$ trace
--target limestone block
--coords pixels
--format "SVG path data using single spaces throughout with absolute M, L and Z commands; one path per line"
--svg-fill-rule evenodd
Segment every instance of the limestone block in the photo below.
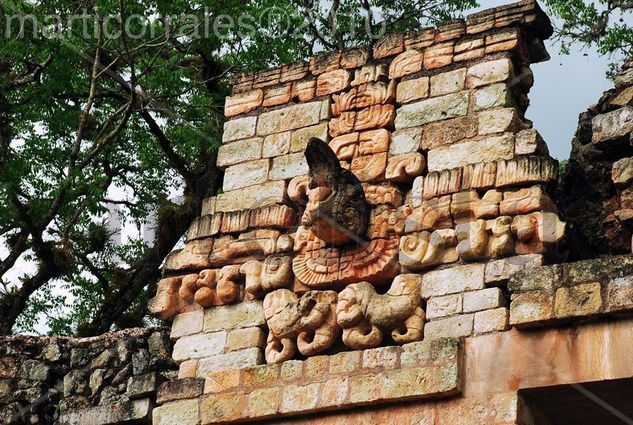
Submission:
M 466 75 L 466 70 L 465 68 L 439 74 L 430 78 L 430 93 L 431 97 L 444 95 L 457 92 L 464 90 Z
M 361 351 L 349 351 L 345 352 L 341 352 L 330 356 L 329 369 L 329 374 L 347 374 L 355 371 L 360 369 L 361 363 Z
M 264 348 L 266 337 L 264 331 L 258 327 L 251 327 L 249 328 L 239 329 L 228 332 L 226 343 L 226 351 L 229 352 L 253 347 L 260 348 Z
M 462 313 L 463 311 L 462 302 L 463 298 L 461 293 L 457 294 L 436 297 L 432 297 L 427 300 L 427 304 L 426 315 L 427 319 L 435 319 Z
M 270 163 L 268 159 L 251 161 L 231 166 L 225 170 L 223 188 L 226 191 L 237 189 L 265 182 L 267 180 Z
M 128 379 L 126 391 L 126 395 L 132 399 L 136 399 L 148 396 L 152 396 L 156 389 L 157 383 L 157 376 L 155 372 L 132 376 Z
M 633 280 L 631 276 L 627 276 L 613 278 L 609 280 L 606 286 L 607 287 L 605 303 L 606 307 L 606 311 L 628 310 L 633 308 Z
M 490 109 L 498 107 L 505 107 L 512 106 L 512 95 L 505 83 L 500 83 L 480 88 L 475 91 L 475 102 L 474 109 L 477 111 L 485 109 Z
M 421 295 L 424 299 L 467 291 L 479 290 L 485 288 L 484 281 L 484 264 L 472 264 L 458 266 L 443 270 L 432 271 L 425 273 L 422 279 Z
M 557 318 L 577 317 L 595 315 L 601 310 L 602 306 L 601 286 L 599 282 L 593 282 L 570 287 L 564 287 L 557 289 L 555 297 L 555 313 Z
M 536 129 L 527 129 L 521 131 L 516 134 L 516 142 L 515 151 L 516 155 L 536 155 L 549 156 L 549 151 L 545 142 Z
M 277 110 L 263 113 L 259 116 L 257 126 L 257 134 L 263 136 L 315 125 L 319 123 L 321 116 L 322 102 L 316 102 L 304 103 L 291 106 Z
M 312 79 L 307 80 L 299 81 L 294 82 L 292 86 L 291 98 L 299 101 L 300 102 L 308 102 L 315 97 L 316 85 L 316 81 Z
M 487 288 L 479 290 L 466 292 L 463 295 L 463 308 L 465 313 L 494 309 L 505 305 L 505 300 L 500 288 Z
M 440 171 L 446 169 L 457 168 L 468 164 L 505 159 L 511 159 L 514 155 L 514 136 L 511 134 L 506 134 L 501 136 L 488 138 L 480 141 L 466 142 L 453 145 L 444 146 L 433 149 L 428 152 L 428 167 L 429 171 Z
M 422 138 L 423 132 L 421 127 L 413 127 L 395 131 L 391 136 L 391 143 L 389 146 L 389 152 L 390 156 L 405 154 L 418 151 L 422 145 Z
M 221 168 L 240 163 L 260 159 L 262 156 L 262 148 L 263 140 L 260 138 L 253 138 L 245 140 L 222 145 L 218 150 L 217 165 Z
M 344 69 L 338 69 L 321 74 L 317 79 L 317 86 L 316 90 L 317 96 L 323 96 L 343 91 L 349 87 L 351 80 L 351 72 Z
M 497 60 L 485 62 L 472 66 L 468 69 L 467 86 L 470 88 L 474 88 L 490 84 L 510 80 L 513 76 L 514 72 L 511 60 L 506 58 Z
M 491 261 L 486 264 L 485 275 L 485 280 L 487 285 L 497 285 L 505 282 L 513 275 L 525 269 L 530 269 L 539 267 L 543 265 L 543 256 L 539 254 L 528 254 Z
M 474 335 L 485 334 L 485 333 L 505 331 L 509 329 L 509 310 L 503 306 L 499 308 L 483 311 L 479 311 L 474 314 Z
M 224 332 L 215 332 L 185 336 L 177 340 L 174 346 L 172 356 L 174 360 L 179 363 L 186 360 L 194 359 L 198 359 L 215 355 L 223 352 L 227 334 Z
M 443 67 L 451 64 L 453 60 L 454 46 L 453 42 L 443 43 L 434 45 L 426 49 L 424 55 L 424 68 L 428 70 Z
M 276 414 L 279 406 L 281 394 L 277 388 L 264 388 L 252 391 L 248 396 L 247 407 L 247 416 L 258 417 L 262 417 L 262 418 Z
M 418 72 L 422 69 L 422 64 L 424 57 L 422 53 L 416 50 L 411 49 L 405 51 L 394 58 L 389 67 L 389 78 L 394 79 Z
M 319 406 L 325 408 L 339 406 L 343 405 L 348 396 L 349 390 L 349 377 L 337 377 L 328 380 L 323 384 L 322 393 L 320 399 Z
M 267 158 L 284 155 L 290 152 L 291 134 L 293 133 L 289 132 L 285 132 L 271 135 L 265 137 L 263 141 L 263 148 L 262 157 Z
M 483 111 L 478 114 L 479 125 L 478 130 L 478 135 L 484 135 L 507 132 L 514 132 L 519 128 L 520 120 L 517 110 L 514 108 L 503 108 L 493 110 Z M 525 139 L 529 138 L 524 136 L 521 139 L 522 143 L 521 148 L 516 149 L 526 154 L 535 153 L 537 149 L 530 149 L 526 146 L 533 145 Z
M 202 332 L 204 312 L 201 308 L 193 311 L 181 313 L 175 316 L 172 323 L 170 336 L 173 340 L 184 336 L 196 334 Z
M 315 384 L 297 385 L 291 385 L 283 387 L 283 391 L 281 403 L 279 410 L 280 413 L 310 410 L 316 407 L 318 402 L 320 383 L 313 383 Z
M 326 141 L 328 137 L 328 123 L 323 123 L 318 125 L 299 129 L 294 131 L 292 134 L 290 145 L 290 152 L 303 152 L 307 146 L 308 143 L 311 138 L 315 137 L 320 139 Z
M 616 186 L 622 187 L 630 185 L 633 180 L 633 156 L 628 158 L 624 158 L 613 163 L 612 170 L 611 174 L 612 180 Z
M 268 107 L 280 105 L 284 104 L 289 102 L 291 98 L 292 84 L 290 83 L 272 87 L 265 90 L 264 94 L 264 98 L 262 104 L 263 107 Z
M 242 392 L 229 392 L 221 394 L 213 395 L 201 400 L 200 405 L 200 416 L 202 425 L 224 422 L 236 421 L 243 418 L 245 409 L 247 404 L 247 396 Z
M 391 346 L 392 347 L 382 347 L 364 350 L 362 353 L 362 369 L 377 369 L 379 368 L 384 370 L 395 369 L 399 366 L 400 352 L 400 348 Z
M 423 77 L 415 79 L 402 81 L 397 85 L 396 94 L 396 103 L 403 104 L 428 97 L 429 93 L 429 77 Z
M 465 139 L 475 137 L 477 134 L 478 121 L 476 116 L 465 116 L 431 123 L 424 126 L 424 132 L 422 140 L 422 147 L 426 150 L 430 150 L 440 146 L 453 144 L 461 141 Z
M 204 379 L 204 394 L 225 392 L 237 388 L 240 384 L 241 371 L 238 369 L 228 369 L 226 370 L 222 370 L 210 372 L 207 375 Z
M 304 153 L 297 153 L 273 158 L 269 176 L 270 180 L 278 180 L 289 179 L 298 176 L 308 174 L 308 167 Z
M 391 33 L 385 35 L 378 40 L 374 45 L 373 50 L 373 59 L 380 59 L 391 56 L 396 55 L 400 53 L 404 50 L 404 34 Z
M 419 176 L 414 179 L 410 193 L 410 196 L 408 204 L 413 208 L 417 208 L 421 206 L 424 200 L 423 196 L 424 186 L 424 176 Z
M 633 107 L 627 106 L 613 111 L 598 115 L 592 119 L 592 129 L 593 133 L 592 138 L 592 143 L 601 143 L 625 137 L 633 130 Z
M 239 369 L 264 363 L 264 359 L 261 350 L 258 348 L 247 348 L 249 349 L 239 350 L 200 359 L 198 363 L 197 377 L 202 378 L 207 376 L 210 372 L 214 372 L 222 370 L 235 369 Z
M 431 339 L 461 337 L 469 336 L 473 333 L 474 319 L 474 314 L 461 314 L 428 322 L 425 326 L 425 339 Z
M 228 306 L 218 306 L 205 311 L 204 324 L 204 332 L 215 332 L 223 330 L 228 330 L 246 328 L 256 326 L 265 325 L 262 303 L 254 301 L 255 302 L 244 302 L 239 304 Z
M 262 184 L 234 190 L 228 192 L 224 192 L 217 197 L 217 210 L 224 212 L 236 211 L 271 205 L 284 202 L 286 191 L 286 186 L 285 181 L 270 181 Z
M 432 122 L 464 115 L 468 113 L 469 96 L 468 92 L 464 91 L 458 93 L 442 96 L 404 105 L 398 109 L 395 121 L 396 129 L 420 126 Z
M 225 103 L 225 117 L 232 117 L 240 114 L 249 112 L 254 109 L 255 109 L 261 105 L 263 100 L 263 91 L 260 89 L 250 91 L 241 93 L 227 97 Z
M 247 117 L 230 120 L 224 123 L 223 143 L 225 143 L 236 140 L 243 139 L 255 136 L 257 117 Z
M 153 405 L 149 397 L 137 400 L 120 402 L 88 408 L 67 410 L 61 414 L 58 420 L 58 424 L 77 424 L 81 425 L 98 424 L 113 424 L 129 422 L 146 422 L 150 420 Z
M 543 291 L 535 290 L 512 295 L 510 306 L 510 325 L 519 327 L 524 326 L 535 325 L 552 320 L 554 317 L 554 296 Z

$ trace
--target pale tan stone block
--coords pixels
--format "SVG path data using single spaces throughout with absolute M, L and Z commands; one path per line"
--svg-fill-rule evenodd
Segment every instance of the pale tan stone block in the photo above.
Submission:
M 291 136 L 292 132 L 286 132 L 270 135 L 265 137 L 263 141 L 263 150 L 262 157 L 267 158 L 284 155 L 289 153 L 290 149 L 291 141 Z
M 450 338 L 468 336 L 472 334 L 474 322 L 474 314 L 462 314 L 432 321 L 425 324 L 425 338 L 431 339 L 444 338 Z
M 466 74 L 466 69 L 459 69 L 453 71 L 442 73 L 431 77 L 430 82 L 431 87 L 430 92 L 430 96 L 439 96 L 448 94 L 458 92 L 464 89 Z
M 265 325 L 265 321 L 263 309 L 261 301 L 254 301 L 250 302 L 243 302 L 238 304 L 232 305 L 217 306 L 206 310 L 204 320 L 204 332 L 216 332 L 222 330 L 231 330 Z
M 462 313 L 462 293 L 447 295 L 428 298 L 426 310 L 426 319 L 434 319 Z
M 175 424 L 182 425 L 199 425 L 199 403 L 198 399 L 191 399 L 189 400 L 184 400 L 171 402 L 155 408 L 152 412 L 152 423 L 158 425 L 171 425 Z
M 395 122 L 396 129 L 420 126 L 432 122 L 464 115 L 468 113 L 469 99 L 469 93 L 465 91 L 438 97 L 420 101 L 402 106 L 397 111 Z
M 428 272 L 423 275 L 421 291 L 422 298 L 427 299 L 436 296 L 441 296 L 460 292 L 480 289 L 484 289 L 484 264 L 470 264 L 453 267 L 448 269 Z
M 315 137 L 326 142 L 328 141 L 328 123 L 321 123 L 321 124 L 314 126 L 299 129 L 294 131 L 292 134 L 290 146 L 290 152 L 304 152 L 311 137 Z
M 307 411 L 313 409 L 317 406 L 319 394 L 319 388 L 321 384 L 317 383 L 304 385 L 301 386 L 297 385 L 284 386 L 281 404 L 279 411 L 282 413 Z
M 361 360 L 361 351 L 349 351 L 335 354 L 330 357 L 329 370 L 329 374 L 343 374 L 353 372 L 360 368 Z
M 505 134 L 501 136 L 490 137 L 479 141 L 465 142 L 452 145 L 443 146 L 433 149 L 428 152 L 428 162 L 427 164 L 429 172 L 456 168 L 471 164 L 494 161 L 504 159 L 509 159 L 514 157 L 514 136 L 511 134 Z
M 322 407 L 327 407 L 342 406 L 347 399 L 349 391 L 349 377 L 337 377 L 326 381 L 323 385 L 321 397 L 319 404 Z
M 403 81 L 398 84 L 396 90 L 396 102 L 400 104 L 408 103 L 417 100 L 426 98 L 429 94 L 429 77 L 421 77 L 421 78 Z
M 209 333 L 192 335 L 181 337 L 174 345 L 172 356 L 177 363 L 187 360 L 194 359 L 198 359 L 215 355 L 223 352 L 227 334 L 224 332 Z
M 226 144 L 223 144 L 218 150 L 217 165 L 221 168 L 240 163 L 253 160 L 260 159 L 262 154 L 262 148 L 263 140 L 260 138 L 254 138 Z
M 247 117 L 230 120 L 224 123 L 223 144 L 231 141 L 253 137 L 256 129 L 257 117 Z
M 286 195 L 286 184 L 284 180 L 278 181 L 271 181 L 258 185 L 226 192 L 218 195 L 216 209 L 220 212 L 226 212 L 243 210 L 266 206 L 284 202 Z
M 263 183 L 267 180 L 270 166 L 270 162 L 267 158 L 262 160 L 251 161 L 231 166 L 226 169 L 224 176 L 223 189 L 227 191 L 241 188 Z
M 201 308 L 193 311 L 182 313 L 175 316 L 171 328 L 170 338 L 175 339 L 185 336 L 195 334 L 202 332 L 204 312 Z
M 265 387 L 274 385 L 278 381 L 280 373 L 280 364 L 268 364 L 247 368 L 242 370 L 242 385 L 246 390 L 254 387 Z
M 363 369 L 375 369 L 380 368 L 386 370 L 395 368 L 399 366 L 400 348 L 391 346 L 393 347 L 382 347 L 364 350 L 362 356 L 362 365 Z
M 241 371 L 238 369 L 232 369 L 228 370 L 225 370 L 208 373 L 205 378 L 204 393 L 207 394 L 211 393 L 212 394 L 220 393 L 236 389 L 240 384 L 240 379 Z
M 511 60 L 506 58 L 482 63 L 473 66 L 468 69 L 467 86 L 470 88 L 474 88 L 498 82 L 506 81 L 513 77 L 514 72 Z
M 307 175 L 309 170 L 305 156 L 302 152 L 278 157 L 272 159 L 272 165 L 270 169 L 269 178 L 272 180 L 290 179 L 297 176 L 303 175 Z
M 512 295 L 510 307 L 510 324 L 518 326 L 539 324 L 551 320 L 553 317 L 554 296 L 543 291 L 537 290 Z
M 270 416 L 276 414 L 280 403 L 280 392 L 278 388 L 266 388 L 252 391 L 248 396 L 246 417 L 255 417 L 260 418 Z
M 266 341 L 266 336 L 263 330 L 258 327 L 250 327 L 252 328 L 237 329 L 229 332 L 227 337 L 226 346 L 226 351 L 232 351 L 254 347 L 264 348 Z
M 505 300 L 500 288 L 487 288 L 481 290 L 466 292 L 463 295 L 463 308 L 465 313 L 487 310 L 505 306 Z
M 475 335 L 493 332 L 501 332 L 509 329 L 509 313 L 508 309 L 504 307 L 476 312 L 474 316 L 474 333 Z
M 599 281 L 593 283 L 581 284 L 576 286 L 559 288 L 556 292 L 555 301 L 555 313 L 557 318 L 562 318 L 584 316 L 594 315 L 600 311 L 602 306 L 602 298 L 600 290 L 601 288 Z
M 483 111 L 478 114 L 478 135 L 487 135 L 497 133 L 510 132 L 514 132 L 519 128 L 520 120 L 518 113 L 515 108 L 504 108 L 486 111 Z
M 199 360 L 197 373 L 197 377 L 202 378 L 206 377 L 211 372 L 233 369 L 239 369 L 251 366 L 255 366 L 264 363 L 264 358 L 260 349 L 256 348 L 245 349 L 223 354 L 219 354 L 211 357 L 207 357 Z
M 505 83 L 501 83 L 483 87 L 475 92 L 475 102 L 474 109 L 477 111 L 485 109 L 490 109 L 498 107 L 503 107 L 512 106 L 512 95 Z
M 193 358 L 192 360 L 188 360 L 184 361 L 179 365 L 178 378 L 179 379 L 195 378 L 197 376 L 197 372 L 198 360 Z
M 201 423 L 204 425 L 216 423 L 223 421 L 235 421 L 242 418 L 247 404 L 247 397 L 240 391 L 212 395 L 201 400 L 200 405 L 200 411 Z
M 317 101 L 289 106 L 285 108 L 269 112 L 262 113 L 258 118 L 257 127 L 257 133 L 261 136 L 278 133 L 318 124 L 322 113 L 322 102 Z

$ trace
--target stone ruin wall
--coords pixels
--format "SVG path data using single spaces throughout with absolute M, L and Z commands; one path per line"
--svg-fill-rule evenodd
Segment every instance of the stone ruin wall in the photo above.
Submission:
M 549 59 L 543 43 L 553 32 L 548 18 L 534 1 L 526 1 L 485 11 L 434 29 L 384 36 L 371 49 L 357 48 L 266 71 L 236 77 L 225 110 L 227 120 L 217 162 L 225 171 L 222 194 L 205 200 L 201 216 L 191 224 L 184 248 L 169 255 L 150 310 L 171 324 L 171 357 L 179 370 L 160 360 L 156 369 L 126 372 L 129 383 L 152 377 L 140 396 L 110 372 L 96 396 L 91 391 L 95 367 L 77 381 L 78 393 L 64 394 L 54 423 L 143 423 L 192 425 L 270 420 L 285 423 L 548 424 L 522 401 L 518 389 L 633 377 L 633 365 L 622 357 L 633 334 L 633 261 L 630 256 L 610 256 L 567 264 L 566 258 L 583 258 L 583 222 L 602 219 L 601 238 L 619 244 L 617 249 L 596 249 L 595 254 L 630 253 L 630 232 L 631 150 L 633 71 L 623 71 L 614 90 L 582 117 L 570 163 L 559 185 L 558 163 L 549 156 L 545 142 L 524 116 L 533 79 L 530 64 Z M 0 382 L 0 408 L 14 388 L 30 385 L 15 372 Z M 602 197 L 579 196 L 577 192 L 600 193 L 603 187 L 610 191 Z M 56 376 L 73 375 L 66 362 Z M 577 185 L 578 175 L 587 179 L 582 190 Z M 558 364 L 559 374 L 542 365 Z

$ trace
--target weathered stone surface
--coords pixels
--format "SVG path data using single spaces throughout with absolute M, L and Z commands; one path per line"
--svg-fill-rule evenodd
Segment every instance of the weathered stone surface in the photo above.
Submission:
M 266 337 L 264 331 L 258 327 L 251 327 L 249 328 L 239 329 L 228 332 L 225 349 L 229 352 L 253 347 L 262 348 L 265 346 Z
M 251 139 L 225 144 L 218 149 L 217 165 L 220 167 L 225 167 L 236 164 L 261 158 L 262 152 L 262 144 L 263 142 L 261 138 L 251 138 Z
M 424 180 L 424 188 L 423 195 L 424 199 L 428 200 L 438 196 L 446 195 L 460 191 L 461 187 L 463 186 L 462 181 L 462 170 L 458 168 L 457 169 L 437 171 L 428 173 Z
M 425 231 L 411 234 L 401 237 L 399 259 L 401 266 L 407 270 L 422 270 L 436 265 L 453 263 L 457 261 L 458 257 L 456 249 L 457 241 L 454 229 L 441 229 L 431 232 Z
M 550 320 L 554 318 L 554 296 L 539 290 L 535 290 L 512 295 L 512 299 L 510 305 L 510 325 L 519 327 L 523 325 L 536 325 Z
M 244 410 L 247 404 L 247 397 L 241 392 L 231 392 L 229 393 L 213 395 L 201 400 L 200 405 L 200 418 L 203 425 L 221 422 L 226 422 L 235 421 L 243 417 Z
M 155 372 L 139 375 L 133 376 L 128 379 L 126 393 L 131 399 L 135 399 L 152 395 L 156 389 L 157 383 L 157 377 Z
M 74 425 L 113 424 L 129 421 L 136 421 L 149 420 L 152 410 L 152 402 L 147 398 L 137 400 L 93 407 L 84 409 L 69 410 L 61 414 L 58 423 L 61 425 Z
M 233 119 L 224 123 L 223 144 L 231 141 L 253 137 L 255 134 L 256 125 L 257 121 L 257 117 L 244 117 L 246 118 Z
M 228 353 L 215 355 L 215 356 L 203 358 L 198 361 L 197 377 L 200 378 L 206 377 L 211 372 L 232 369 L 239 369 L 264 363 L 264 358 L 260 349 L 258 348 L 247 348 L 249 349 L 240 350 Z
M 361 66 L 365 65 L 369 57 L 369 50 L 365 48 L 352 48 L 343 51 L 341 59 L 341 66 L 346 69 L 360 68 Z
M 423 132 L 421 127 L 414 127 L 395 131 L 391 136 L 392 138 L 389 147 L 389 152 L 390 156 L 399 155 L 418 151 L 422 146 L 422 140 Z
M 466 142 L 453 145 L 439 147 L 428 151 L 428 167 L 429 171 L 440 171 L 446 169 L 457 168 L 469 164 L 502 159 L 511 159 L 514 155 L 514 137 L 511 133 L 497 137 L 492 137 L 480 141 Z
M 426 272 L 422 278 L 421 296 L 426 299 L 436 296 L 441 296 L 466 291 L 484 289 L 484 264 L 474 264 L 470 265 L 463 265 L 444 270 Z
M 270 164 L 269 159 L 264 159 L 265 160 L 251 161 L 235 165 L 228 167 L 225 171 L 224 178 L 223 189 L 227 191 L 258 184 L 267 181 Z M 273 170 L 275 170 L 275 162 L 278 158 L 273 159 Z M 279 179 L 274 177 L 270 177 L 274 179 Z
M 501 187 L 519 185 L 524 185 L 530 183 L 548 183 L 556 179 L 558 172 L 557 162 L 549 158 L 534 156 L 523 156 L 512 160 L 497 162 L 496 186 Z
M 512 191 L 508 191 L 503 194 L 503 200 L 499 205 L 499 211 L 501 215 L 522 215 L 540 211 L 547 212 L 556 212 L 557 209 L 554 203 L 547 194 L 542 186 L 531 186 L 533 187 L 519 189 Z
M 628 186 L 633 180 L 633 156 L 628 158 L 624 158 L 615 162 L 612 167 L 611 178 L 615 185 L 622 186 Z
M 380 153 L 380 154 L 361 156 L 354 158 L 351 165 L 351 170 L 361 182 L 372 182 L 380 180 L 383 178 L 387 165 L 387 153 Z
M 281 396 L 279 390 L 276 388 L 269 388 L 265 389 L 258 389 L 251 392 L 248 397 L 246 416 L 255 417 L 265 417 L 273 415 L 277 412 Z
M 252 91 L 237 94 L 226 98 L 225 107 L 225 117 L 231 117 L 248 112 L 258 107 L 262 104 L 263 96 L 263 92 L 260 88 Z
M 264 325 L 265 323 L 262 303 L 257 300 L 252 302 L 244 302 L 239 304 L 228 306 L 219 306 L 205 311 L 204 324 L 204 332 L 213 332 L 238 329 Z
M 512 96 L 505 82 L 484 87 L 475 91 L 475 104 L 474 106 L 475 110 L 492 109 L 490 108 L 512 106 Z
M 605 301 L 605 310 L 610 312 L 612 311 L 627 310 L 633 308 L 633 279 L 629 274 L 629 276 L 613 278 L 608 281 Z
M 307 146 L 310 139 L 314 137 L 318 138 L 322 140 L 327 141 L 328 135 L 328 123 L 324 123 L 317 125 L 303 128 L 293 131 L 290 144 L 290 152 L 303 152 Z
M 388 82 L 390 83 L 378 82 L 368 83 L 357 86 L 342 94 L 333 96 L 332 115 L 339 116 L 344 112 L 361 109 L 376 105 L 381 105 L 393 103 L 395 96 L 395 81 Z
M 592 120 L 592 143 L 600 143 L 618 139 L 627 136 L 633 129 L 633 107 L 628 106 L 614 111 L 598 115 Z
M 278 180 L 289 179 L 298 176 L 308 174 L 308 166 L 305 157 L 303 153 L 297 153 L 295 154 L 286 155 L 273 158 L 269 176 L 270 180 Z
M 390 157 L 385 172 L 385 179 L 396 182 L 407 182 L 411 181 L 416 177 L 422 174 L 426 166 L 426 162 L 422 154 L 418 152 L 414 152 Z
M 581 316 L 587 316 L 595 314 L 599 312 L 602 306 L 601 286 L 598 281 L 593 283 L 581 284 L 576 286 L 559 288 L 556 292 L 555 299 L 555 313 L 557 318 L 563 318 Z
M 374 44 L 373 51 L 373 59 L 379 59 L 395 55 L 403 51 L 404 47 L 404 34 L 390 33 L 392 34 L 387 34 L 382 37 Z
M 466 74 L 466 69 L 459 69 L 456 70 L 436 75 L 430 78 L 430 95 L 433 97 L 458 92 L 464 89 Z
M 475 335 L 483 334 L 493 332 L 501 332 L 509 329 L 509 310 L 504 307 L 483 311 L 476 312 L 474 315 L 474 328 L 473 330 Z
M 322 102 L 310 102 L 291 106 L 277 110 L 263 113 L 258 117 L 257 130 L 258 135 L 262 136 L 300 128 L 318 124 L 322 116 Z
M 415 127 L 435 121 L 466 115 L 468 111 L 469 96 L 469 92 L 462 92 L 421 101 L 419 102 L 405 105 L 399 108 L 396 115 L 395 124 L 397 129 L 411 127 Z
M 389 70 L 389 78 L 392 79 L 398 78 L 418 72 L 422 69 L 422 63 L 424 57 L 422 53 L 416 50 L 410 49 L 402 53 L 392 60 Z
M 262 105 L 264 107 L 268 107 L 280 105 L 284 104 L 289 102 L 291 98 L 292 84 L 288 83 L 283 85 L 272 87 L 265 90 Z
M 539 133 L 534 129 L 527 129 L 521 131 L 516 134 L 516 142 L 515 151 L 516 155 L 538 155 L 549 156 L 549 151 L 545 142 Z
M 308 411 L 315 408 L 317 406 L 319 393 L 320 384 L 316 383 L 317 384 L 297 385 L 293 385 L 284 387 L 282 397 L 281 405 L 279 409 L 280 413 L 298 411 Z
M 396 99 L 397 103 L 402 104 L 425 98 L 429 96 L 429 77 L 421 77 L 421 78 L 403 81 L 398 84 L 396 91 Z
M 432 339 L 443 338 L 460 337 L 472 335 L 474 323 L 474 314 L 462 314 L 428 322 L 425 326 L 425 338 Z
M 174 318 L 172 324 L 170 337 L 174 340 L 183 336 L 190 335 L 202 332 L 203 324 L 203 319 L 204 313 L 202 309 L 192 311 L 178 314 Z
M 346 352 L 341 352 L 334 355 L 330 356 L 329 369 L 329 373 L 334 374 L 346 374 L 360 369 L 361 363 L 361 351 L 348 351 Z
M 490 84 L 509 80 L 513 75 L 513 67 L 512 62 L 508 59 L 500 59 L 493 61 L 485 62 L 473 66 L 468 69 L 467 86 L 470 88 L 474 88 Z
M 437 44 L 430 47 L 425 50 L 424 57 L 424 68 L 428 70 L 443 67 L 451 64 L 453 60 L 454 45 L 451 41 L 447 43 Z
M 200 396 L 203 392 L 204 386 L 204 379 L 189 378 L 187 379 L 180 379 L 164 382 L 158 389 L 156 396 L 156 402 L 159 404 L 164 404 L 173 401 L 180 400 L 193 399 Z
M 236 389 L 240 384 L 240 380 L 241 373 L 240 369 L 229 369 L 217 371 L 209 372 L 204 379 L 204 394 L 213 394 L 225 392 L 229 390 Z M 195 380 L 201 379 L 199 378 Z
M 197 334 L 182 337 L 176 341 L 172 355 L 173 359 L 179 363 L 186 360 L 195 359 L 212 356 L 223 352 L 227 334 L 224 332 L 214 332 L 212 333 Z
M 351 80 L 351 73 L 348 71 L 343 69 L 338 69 L 320 74 L 317 80 L 317 86 L 316 90 L 317 96 L 323 96 L 343 91 L 349 87 Z
M 516 109 L 514 108 L 503 108 L 494 110 L 480 112 L 478 115 L 479 125 L 478 131 L 479 135 L 484 135 L 507 132 L 513 132 L 520 126 L 520 119 Z M 526 147 L 532 143 L 527 142 L 526 137 L 522 138 L 521 153 L 528 154 L 536 153 L 536 148 L 532 149 Z
M 497 174 L 497 163 L 492 162 L 471 164 L 461 169 L 461 190 L 476 189 L 487 189 L 495 186 Z
M 426 315 L 427 319 L 435 319 L 462 313 L 462 302 L 463 298 L 461 293 L 455 294 L 442 296 L 432 297 L 427 300 L 427 304 Z
M 500 288 L 487 288 L 479 290 L 467 292 L 463 293 L 463 311 L 467 313 L 493 309 L 504 306 L 506 303 Z
M 354 79 L 351 84 L 352 87 L 356 87 L 362 84 L 379 81 L 387 78 L 388 74 L 388 69 L 387 65 L 383 64 L 378 64 L 374 65 L 366 65 L 359 69 L 355 70 L 355 75 Z
M 262 157 L 267 158 L 284 155 L 290 152 L 291 136 L 292 132 L 285 132 L 271 135 L 264 137 L 263 144 Z
M 422 142 L 422 147 L 426 150 L 430 150 L 440 146 L 452 144 L 477 135 L 478 119 L 474 116 L 464 116 L 428 124 L 424 126 Z
M 485 282 L 489 285 L 496 285 L 507 281 L 514 274 L 525 269 L 529 269 L 539 267 L 543 265 L 543 256 L 539 254 L 529 254 L 491 261 L 486 264 L 485 275 Z
M 243 210 L 284 202 L 286 191 L 286 186 L 285 181 L 271 181 L 259 185 L 238 189 L 218 195 L 217 200 L 217 210 L 224 212 Z
M 397 347 L 378 347 L 380 348 L 367 349 L 362 352 L 362 369 L 377 369 L 379 368 L 385 370 L 394 369 L 399 366 L 400 349 Z

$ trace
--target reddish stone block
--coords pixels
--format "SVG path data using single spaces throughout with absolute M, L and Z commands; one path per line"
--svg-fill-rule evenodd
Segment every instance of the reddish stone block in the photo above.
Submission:
M 322 96 L 343 91 L 349 87 L 351 80 L 351 74 L 348 70 L 341 69 L 327 72 L 320 75 L 317 80 L 317 86 L 316 90 L 317 96 Z
M 374 45 L 373 51 L 373 55 L 374 59 L 379 59 L 395 55 L 401 53 L 404 49 L 404 35 L 400 33 L 392 33 L 384 36 Z
M 225 117 L 232 117 L 240 114 L 249 112 L 262 104 L 263 96 L 263 92 L 261 89 L 258 89 L 247 92 L 241 93 L 227 97 L 225 103 Z
M 422 64 L 424 56 L 421 52 L 411 49 L 399 54 L 392 62 L 389 69 L 389 78 L 392 79 L 398 78 L 418 72 L 422 69 Z
M 381 154 L 362 156 L 357 156 L 352 162 L 351 167 L 351 171 L 358 177 L 361 182 L 369 182 L 381 180 L 383 178 L 387 163 L 387 153 L 381 153 Z

